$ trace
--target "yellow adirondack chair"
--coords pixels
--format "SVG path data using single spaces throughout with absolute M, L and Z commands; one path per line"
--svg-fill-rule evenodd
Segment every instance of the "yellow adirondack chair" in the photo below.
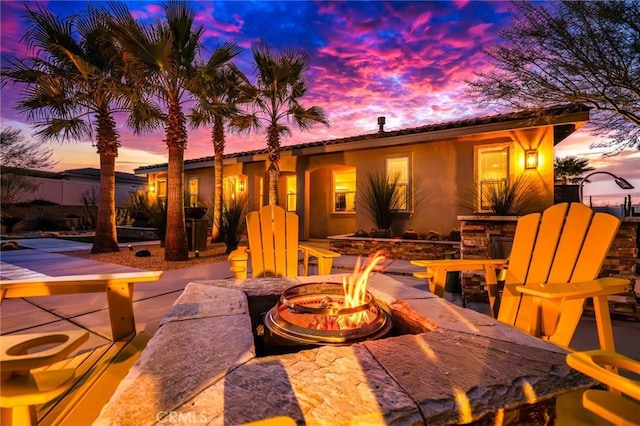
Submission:
M 605 213 L 595 213 L 589 208 L 579 203 L 561 203 L 548 208 L 542 213 L 534 213 L 518 218 L 510 259 L 417 260 L 411 263 L 427 268 L 425 272 L 416 272 L 416 276 L 429 279 L 431 291 L 441 296 L 444 292 L 444 279 L 448 271 L 484 270 L 493 316 L 502 322 L 561 346 L 568 347 L 582 314 L 585 300 L 589 297 L 593 300 L 601 349 L 615 351 L 607 299 L 607 295 L 629 292 L 630 284 L 628 280 L 608 277 L 596 279 L 619 227 L 620 219 Z M 505 285 L 502 298 L 498 298 L 496 271 L 504 269 Z
M 308 265 L 310 257 L 317 257 L 319 275 L 327 275 L 331 273 L 333 259 L 341 254 L 325 249 L 299 244 L 298 237 L 298 215 L 286 211 L 282 207 L 268 205 L 263 207 L 258 211 L 250 212 L 246 218 L 249 248 L 241 247 L 231 253 L 228 258 L 231 263 L 231 269 L 236 279 L 246 279 L 248 272 L 248 259 L 250 253 L 253 277 L 274 277 L 299 276 L 298 262 L 300 251 L 303 255 L 303 268 L 302 275 L 308 275 Z
M 91 423 L 98 415 L 101 409 L 152 336 L 143 332 L 136 334 L 132 303 L 134 283 L 158 281 L 163 271 L 123 273 L 50 277 L 0 281 L 0 302 L 7 298 L 17 298 L 99 292 L 106 294 L 113 342 L 68 358 L 77 349 L 89 339 L 89 333 L 83 330 L 30 334 L 13 334 L 0 336 L 0 367 L 2 375 L 0 386 L 0 398 L 1 424 L 9 426 L 64 424 L 72 425 Z
M 610 390 L 590 389 L 583 393 L 583 406 L 597 415 L 618 426 L 625 426 L 640 425 L 640 381 L 621 376 L 617 373 L 617 369 L 630 371 L 636 375 L 640 375 L 640 361 L 635 360 L 614 352 L 598 350 L 575 352 L 567 355 L 566 361 L 569 366 L 591 377 L 595 380 L 607 386 Z M 610 367 L 614 367 L 613 371 Z

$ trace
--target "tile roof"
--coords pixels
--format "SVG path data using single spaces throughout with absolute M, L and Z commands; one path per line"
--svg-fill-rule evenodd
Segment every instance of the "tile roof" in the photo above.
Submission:
M 493 115 L 432 124 L 392 131 L 379 132 L 341 138 L 282 146 L 279 151 L 284 152 L 304 148 L 335 145 L 346 143 L 389 138 L 394 137 L 469 127 L 481 125 L 528 119 L 536 119 L 543 116 L 548 117 L 572 113 L 589 111 L 590 107 L 579 105 L 560 105 L 538 110 L 531 110 Z M 225 154 L 223 158 L 233 158 L 264 154 L 268 153 L 267 147 L 261 149 Z M 184 160 L 185 164 L 214 161 L 213 155 L 201 158 Z M 166 167 L 167 163 L 137 167 L 134 172 L 157 168 Z

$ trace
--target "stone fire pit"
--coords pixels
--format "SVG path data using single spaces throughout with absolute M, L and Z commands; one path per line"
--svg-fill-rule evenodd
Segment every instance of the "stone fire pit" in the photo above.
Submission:
M 555 397 L 563 393 L 592 385 L 590 380 L 566 366 L 562 349 L 519 332 L 479 313 L 458 307 L 429 293 L 406 286 L 384 275 L 374 274 L 369 281 L 369 290 L 390 313 L 394 323 L 394 336 L 347 346 L 326 346 L 285 355 L 257 357 L 251 327 L 261 313 L 273 306 L 284 289 L 303 282 L 341 282 L 341 275 L 282 279 L 217 280 L 190 283 L 164 319 L 160 328 L 100 415 L 97 424 L 151 424 L 155 423 L 233 425 L 281 416 L 290 417 L 299 424 L 393 424 L 402 425 L 466 423 L 493 424 L 495 415 L 512 424 L 539 424 L 545 415 L 553 418 Z

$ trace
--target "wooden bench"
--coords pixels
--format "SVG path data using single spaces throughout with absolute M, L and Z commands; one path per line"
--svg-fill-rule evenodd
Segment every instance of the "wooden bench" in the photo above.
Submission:
M 158 281 L 162 275 L 163 271 L 147 271 L 143 272 L 32 278 L 28 279 L 0 281 L 0 302 L 7 298 L 19 298 L 43 296 L 102 292 L 106 293 L 113 342 L 79 354 L 71 358 L 66 358 L 88 339 L 88 332 L 80 331 L 0 336 L 2 381 L 0 393 L 0 403 L 3 425 L 47 424 L 67 424 L 72 425 L 90 423 L 97 417 L 101 409 L 140 354 L 152 336 L 147 333 L 136 333 L 133 309 L 133 288 L 135 283 Z M 33 353 L 32 348 L 53 344 L 57 346 Z

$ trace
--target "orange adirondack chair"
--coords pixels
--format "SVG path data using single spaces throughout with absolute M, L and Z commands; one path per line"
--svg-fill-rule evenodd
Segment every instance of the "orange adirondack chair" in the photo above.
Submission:
M 607 386 L 610 390 L 590 389 L 584 392 L 582 398 L 584 407 L 615 425 L 624 426 L 640 425 L 640 381 L 619 375 L 617 369 L 630 371 L 636 375 L 640 375 L 640 361 L 629 358 L 618 353 L 600 350 L 591 351 L 575 352 L 567 355 L 566 362 L 571 367 Z
M 493 315 L 500 321 L 561 346 L 568 347 L 583 311 L 584 302 L 588 297 L 593 299 L 601 349 L 615 350 L 607 299 L 607 295 L 629 292 L 630 284 L 628 280 L 608 277 L 596 279 L 619 227 L 620 219 L 605 213 L 595 213 L 589 208 L 579 203 L 561 203 L 548 208 L 542 213 L 534 213 L 519 218 L 509 259 L 496 259 L 412 261 L 414 265 L 426 267 L 426 272 L 416 272 L 416 276 L 429 279 L 431 291 L 442 296 L 444 292 L 444 279 L 448 271 L 484 270 Z M 498 296 L 496 272 L 504 268 L 505 285 L 501 300 Z
M 327 275 L 331 273 L 333 259 L 340 256 L 340 254 L 326 249 L 299 244 L 298 237 L 298 216 L 279 207 L 270 205 L 262 207 L 259 211 L 250 212 L 246 218 L 249 247 L 240 247 L 232 252 L 228 258 L 231 263 L 231 269 L 236 279 L 246 279 L 248 274 L 248 260 L 250 252 L 253 277 L 282 277 L 299 275 L 299 253 L 303 253 L 303 268 L 302 275 L 308 275 L 308 265 L 310 257 L 317 257 L 319 275 Z

